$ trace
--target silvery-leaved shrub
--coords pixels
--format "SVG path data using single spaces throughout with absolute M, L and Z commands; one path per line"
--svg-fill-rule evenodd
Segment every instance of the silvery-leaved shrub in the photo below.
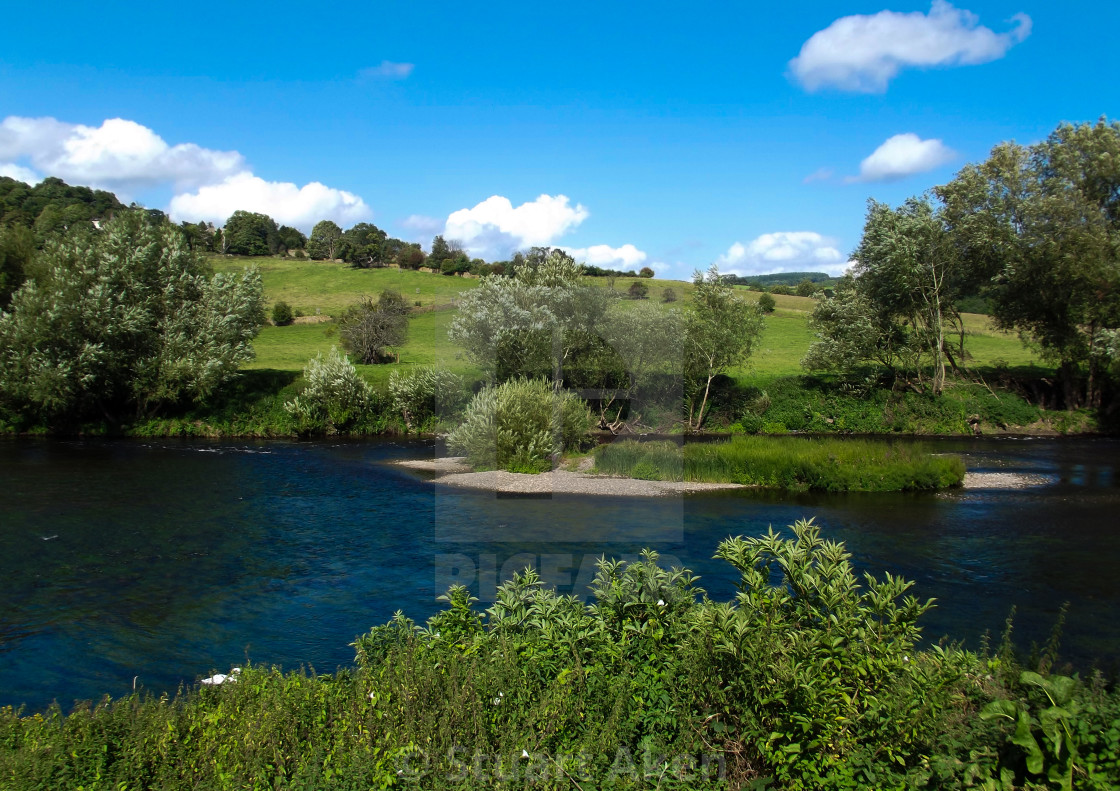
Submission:
M 591 425 L 591 416 L 584 401 L 569 391 L 556 391 L 548 380 L 520 378 L 486 388 L 479 392 L 467 407 L 463 423 L 448 435 L 448 446 L 453 453 L 465 455 L 471 465 L 476 467 L 538 472 L 549 469 L 553 457 L 565 449 L 576 448 L 587 439 Z
M 445 369 L 425 367 L 403 372 L 394 370 L 390 376 L 388 387 L 393 403 L 393 410 L 401 415 L 409 431 L 420 428 L 434 417 L 452 413 L 459 409 L 465 399 L 462 378 Z
M 331 351 L 324 357 L 321 352 L 304 367 L 304 374 L 307 384 L 302 392 L 284 405 L 286 411 L 293 416 L 301 433 L 325 430 L 329 433 L 347 430 L 359 422 L 374 405 L 375 395 L 368 383 L 362 378 L 347 358 L 339 354 L 337 348 L 332 347 Z

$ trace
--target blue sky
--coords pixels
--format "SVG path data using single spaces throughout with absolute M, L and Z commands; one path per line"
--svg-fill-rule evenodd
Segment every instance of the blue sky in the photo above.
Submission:
M 949 179 L 962 164 L 980 159 L 1000 140 L 1037 141 L 1059 124 L 1117 117 L 1120 7 L 1113 4 L 994 0 L 927 3 L 879 0 L 875 2 L 755 4 L 482 4 L 364 3 L 351 6 L 264 4 L 23 4 L 4 12 L 6 34 L 0 50 L 0 173 L 33 179 L 47 175 L 104 187 L 182 218 L 221 221 L 234 207 L 262 211 L 308 230 L 317 219 L 371 220 L 391 234 L 428 243 L 435 232 L 462 239 L 473 253 L 495 260 L 526 244 L 560 245 L 599 265 L 653 266 L 667 276 L 683 278 L 715 261 L 726 271 L 841 270 L 860 235 L 868 197 L 895 203 Z

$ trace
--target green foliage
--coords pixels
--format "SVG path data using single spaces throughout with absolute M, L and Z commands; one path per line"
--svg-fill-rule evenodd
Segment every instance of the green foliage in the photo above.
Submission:
M 490 469 L 499 468 L 519 472 L 540 472 L 550 468 L 555 458 L 566 449 L 577 449 L 587 440 L 591 425 L 591 419 L 586 404 L 574 394 L 565 390 L 557 391 L 548 380 L 531 380 L 522 378 L 487 387 L 478 393 L 467 407 L 463 423 L 451 432 L 447 441 L 452 452 L 466 456 L 473 467 Z
M 721 482 L 794 490 L 851 491 L 890 491 L 936 489 L 959 485 L 964 478 L 964 466 L 959 457 L 930 454 L 923 446 L 911 444 L 895 444 L 857 439 L 740 437 L 722 443 L 688 443 L 682 449 L 672 442 L 638 442 L 627 440 L 595 448 L 596 471 L 652 479 Z
M 186 246 L 182 235 L 171 225 L 151 226 L 139 212 L 128 212 L 105 224 L 100 233 L 79 232 L 47 246 L 38 260 L 45 268 L 40 282 L 27 283 L 14 297 L 9 312 L 0 317 L 0 401 L 28 423 L 64 428 L 85 420 L 106 420 L 113 423 L 210 397 L 236 375 L 239 367 L 253 357 L 251 342 L 264 320 L 259 273 L 209 275 L 201 261 Z
M 280 243 L 277 225 L 272 218 L 264 214 L 237 210 L 229 217 L 223 230 L 223 238 L 226 252 L 239 255 L 260 256 L 274 254 L 279 251 Z
M 647 266 L 641 268 L 638 275 L 643 278 L 653 278 L 655 274 L 654 270 Z
M 627 293 L 630 299 L 644 299 L 647 297 L 649 289 L 648 285 L 639 281 L 635 281 L 630 284 Z
M 676 290 L 671 287 L 667 287 L 662 290 L 661 297 L 661 301 L 666 304 L 675 302 L 679 299 Z
M 273 324 L 277 326 L 286 326 L 291 324 L 294 319 L 292 308 L 287 302 L 281 301 L 276 303 L 273 307 L 271 316 Z
M 394 411 L 400 414 L 408 430 L 421 430 L 434 418 L 455 413 L 462 407 L 464 400 L 464 383 L 462 378 L 445 369 L 430 367 L 422 367 L 403 372 L 395 371 L 390 375 L 388 388 Z
M 407 339 L 409 308 L 399 292 L 387 290 L 381 293 L 376 304 L 369 298 L 350 308 L 344 313 L 339 323 L 339 331 L 343 346 L 363 364 L 375 364 L 391 360 L 390 349 L 401 346 Z
M 393 744 L 381 728 L 381 712 L 368 696 L 366 680 L 352 671 L 329 676 L 245 666 L 234 684 L 180 691 L 178 695 L 156 698 L 136 694 L 116 700 L 81 704 L 66 717 L 56 705 L 43 714 L 21 717 L 10 708 L 0 709 L 0 786 L 23 789 L 122 789 L 129 788 L 198 789 L 272 788 L 281 789 L 367 789 L 394 786 L 398 763 L 412 748 Z
M 773 296 L 769 293 L 764 292 L 760 296 L 758 302 L 759 309 L 764 313 L 769 314 L 774 312 L 776 306 L 776 302 Z
M 757 305 L 748 303 L 736 296 L 732 288 L 723 282 L 716 265 L 712 265 L 706 276 L 698 270 L 694 275 L 693 308 L 686 314 L 683 351 L 683 367 L 685 396 L 688 402 L 688 428 L 697 431 L 703 424 L 713 381 L 732 367 L 743 364 L 750 356 L 763 330 L 762 312 Z
M 377 405 L 377 396 L 367 383 L 360 377 L 352 364 L 333 347 L 327 356 L 319 355 L 310 361 L 304 371 L 306 385 L 300 394 L 284 404 L 285 408 L 295 419 L 299 433 L 323 432 L 334 433 L 355 429 L 368 420 Z
M 90 220 L 103 220 L 127 208 L 111 193 L 82 186 L 70 186 L 60 179 L 51 176 L 32 186 L 8 177 L 0 177 L 0 226 L 18 226 L 26 228 L 49 227 L 50 233 L 68 230 L 66 226 L 91 225 Z M 45 213 L 44 223 L 38 223 L 38 219 Z
M 1061 124 L 1047 139 L 1028 147 L 1006 142 L 993 149 L 987 161 L 964 167 L 952 182 L 937 189 L 955 242 L 978 281 L 988 284 L 984 295 L 990 299 L 993 314 L 1003 328 L 1014 328 L 1034 341 L 1050 358 L 1059 362 L 1067 409 L 1075 407 L 1082 401 L 1078 376 L 1082 367 L 1088 367 L 1087 400 L 1092 407 L 1101 405 L 1104 393 L 1102 378 L 1108 377 L 1108 359 L 1095 351 L 1098 330 L 1120 328 L 1120 212 L 1116 203 L 1120 182 L 1120 123 L 1102 118 L 1095 124 Z
M 313 227 L 312 232 L 307 244 L 307 254 L 313 259 L 319 260 L 336 258 L 338 254 L 342 231 L 338 225 L 330 220 L 322 220 Z
M 0 229 L 0 310 L 7 308 L 15 291 L 21 286 L 29 274 L 30 266 L 35 254 L 35 237 L 29 229 L 17 225 Z
M 571 370 L 597 371 L 595 360 L 606 350 L 598 334 L 610 301 L 608 291 L 581 283 L 581 266 L 560 249 L 534 252 L 512 277 L 487 276 L 474 290 L 462 293 L 458 311 L 450 324 L 448 334 L 451 341 L 462 346 L 468 359 L 492 373 L 495 379 L 502 381 L 515 377 L 552 377 L 558 369 L 567 381 Z M 577 386 L 588 386 L 585 381 L 570 382 Z

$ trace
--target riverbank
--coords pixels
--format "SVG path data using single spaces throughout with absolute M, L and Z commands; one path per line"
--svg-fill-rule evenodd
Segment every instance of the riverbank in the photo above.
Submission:
M 586 457 L 577 469 L 560 469 L 538 474 L 513 473 L 505 471 L 472 471 L 461 456 L 434 459 L 410 460 L 395 462 L 396 466 L 431 474 L 434 483 L 461 488 L 505 494 L 539 495 L 548 494 L 604 496 L 659 497 L 702 492 L 756 488 L 744 484 L 689 481 L 659 481 L 590 472 L 592 460 Z M 1052 478 L 1045 475 L 1014 472 L 969 471 L 965 473 L 959 488 L 966 490 L 1022 490 L 1052 484 Z

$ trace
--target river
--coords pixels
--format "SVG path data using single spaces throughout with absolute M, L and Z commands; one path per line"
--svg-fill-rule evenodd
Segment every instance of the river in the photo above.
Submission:
M 400 609 L 420 622 L 437 609 L 436 595 L 452 582 L 469 583 L 485 607 L 498 580 L 531 563 L 558 589 L 583 595 L 599 555 L 632 556 L 647 545 L 694 570 L 713 598 L 733 595 L 731 567 L 710 558 L 719 540 L 814 516 L 826 537 L 845 541 L 859 571 L 899 573 L 915 582 L 914 594 L 939 600 L 924 620 L 927 638 L 949 637 L 975 649 L 986 629 L 997 637 L 1012 605 L 1016 606 L 1015 635 L 1021 647 L 1045 640 L 1063 601 L 1071 602 L 1062 645 L 1064 657 L 1085 667 L 1094 661 L 1112 670 L 1120 658 L 1120 441 L 1113 439 L 947 439 L 931 442 L 938 451 L 962 453 L 971 471 L 1018 470 L 1044 476 L 1046 484 L 1022 490 L 963 490 L 934 494 L 823 495 L 747 492 L 665 498 L 511 497 L 441 487 L 390 462 L 433 454 L 428 441 L 75 441 L 0 439 L 0 705 L 26 705 L 29 711 L 138 688 L 158 693 L 247 661 L 329 672 L 353 660 L 352 639 Z

